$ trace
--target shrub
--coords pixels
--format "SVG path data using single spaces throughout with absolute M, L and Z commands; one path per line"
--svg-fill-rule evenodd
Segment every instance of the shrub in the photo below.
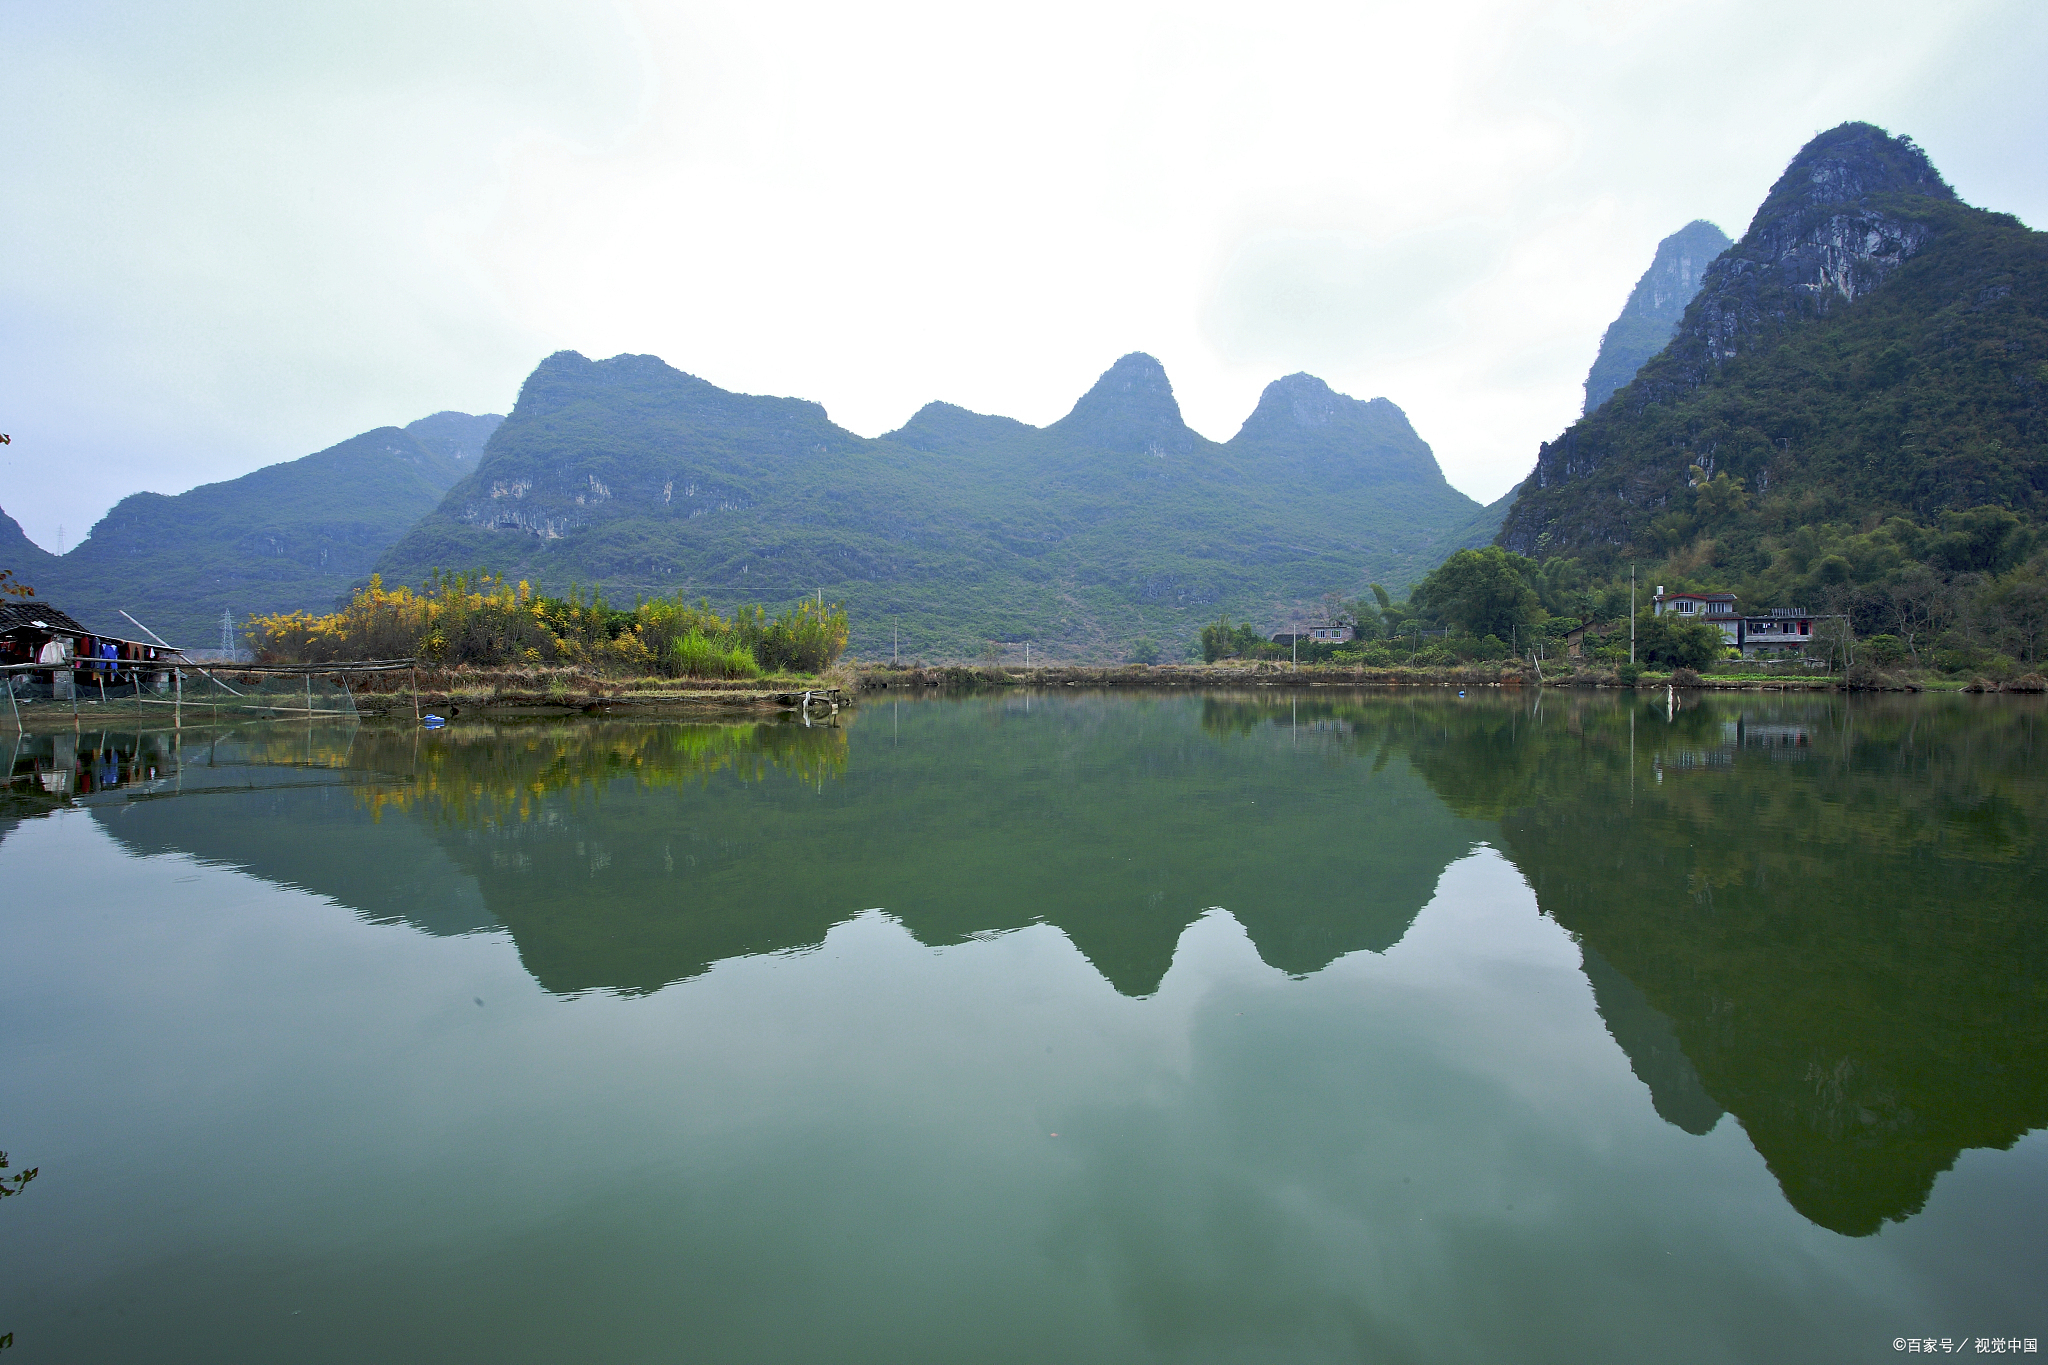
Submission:
M 535 595 L 526 582 L 515 585 L 481 574 L 437 574 L 426 590 L 386 589 L 375 576 L 342 611 L 318 617 L 302 612 L 260 617 L 250 624 L 260 657 L 320 663 L 344 659 L 418 657 L 444 666 L 566 663 L 626 672 L 707 677 L 754 677 L 765 667 L 816 672 L 830 666 L 844 650 L 849 628 L 844 610 L 809 598 L 771 618 L 760 605 L 741 607 L 727 620 L 702 601 L 693 606 L 677 598 L 642 602 L 629 612 L 609 607 L 599 593 L 586 602 L 573 588 L 566 598 Z
M 733 635 L 748 648 L 761 667 L 771 670 L 789 670 L 816 673 L 830 666 L 844 650 L 850 630 L 843 607 L 827 607 L 817 599 L 807 598 L 771 619 L 759 605 L 739 608 L 733 617 Z
M 716 679 L 758 677 L 761 671 L 752 653 L 744 646 L 725 640 L 713 640 L 695 629 L 670 646 L 675 669 L 683 676 Z

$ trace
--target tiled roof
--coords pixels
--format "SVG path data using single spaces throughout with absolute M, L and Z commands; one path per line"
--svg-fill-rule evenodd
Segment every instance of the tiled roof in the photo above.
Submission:
M 0 634 L 21 628 L 48 629 L 61 633 L 84 635 L 93 633 L 67 614 L 49 604 L 32 599 L 0 599 Z

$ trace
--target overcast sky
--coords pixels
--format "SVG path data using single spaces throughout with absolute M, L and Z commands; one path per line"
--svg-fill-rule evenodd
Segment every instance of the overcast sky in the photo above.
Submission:
M 5 251 L 0 253 L 0 504 L 43 546 L 70 545 L 124 493 L 184 490 L 442 409 L 507 412 L 525 375 L 549 351 L 647 352 L 732 390 L 813 398 L 854 432 L 884 433 L 934 398 L 1039 424 L 1055 420 L 1119 354 L 1144 349 L 1164 361 L 1191 425 L 1227 440 L 1273 377 L 1304 369 L 1361 398 L 1385 395 L 1405 409 L 1459 488 L 1491 501 L 1528 471 L 1537 447 L 1575 418 L 1598 339 L 1663 236 L 1701 216 L 1739 237 L 1768 186 L 1806 138 L 1850 118 L 1912 134 L 1966 200 L 2048 225 L 2048 4 L 1736 0 L 1299 4 L 643 4 L 533 2 L 0 4 Z

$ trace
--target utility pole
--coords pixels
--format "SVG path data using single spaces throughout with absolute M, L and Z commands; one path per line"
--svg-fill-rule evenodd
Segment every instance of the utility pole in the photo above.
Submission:
M 1631 664 L 1635 664 L 1636 646 L 1636 572 L 1635 567 L 1632 563 L 1631 568 L 1630 659 Z

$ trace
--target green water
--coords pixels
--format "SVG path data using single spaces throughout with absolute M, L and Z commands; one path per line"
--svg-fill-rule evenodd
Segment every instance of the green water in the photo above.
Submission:
M 2048 1327 L 2048 874 L 2048 711 L 2011 697 L 1706 699 L 1316 695 L 1239 697 L 1046 696 L 870 702 L 836 726 L 575 723 L 313 730 L 300 725 L 0 739 L 17 776 L 0 811 L 0 1146 L 39 1178 L 0 1206 L 0 1323 L 25 1361 L 1851 1361 L 1895 1357 L 1895 1338 L 2040 1338 Z

